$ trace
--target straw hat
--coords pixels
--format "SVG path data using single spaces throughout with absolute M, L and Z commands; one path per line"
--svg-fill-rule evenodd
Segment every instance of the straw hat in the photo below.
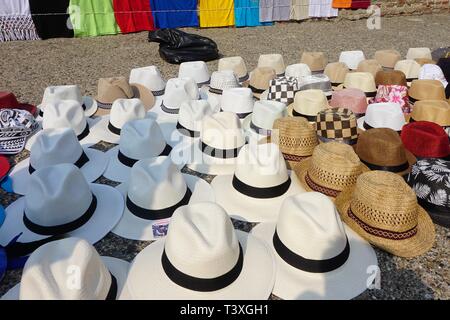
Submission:
M 308 65 L 310 69 L 313 73 L 322 72 L 325 68 L 328 62 L 327 58 L 323 52 L 303 52 L 301 57 L 300 62 Z
M 357 120 L 358 124 L 358 128 L 363 131 L 375 128 L 389 128 L 400 133 L 403 127 L 406 123 L 404 114 L 399 104 L 390 102 L 380 103 L 369 104 L 365 115 Z
M 324 73 L 330 80 L 333 87 L 335 87 L 341 84 L 345 81 L 345 77 L 349 70 L 346 64 L 342 62 L 335 62 L 333 63 L 329 63 L 325 68 Z
M 377 60 L 373 59 L 368 59 L 370 60 L 363 60 L 359 63 L 356 71 L 359 72 L 367 72 L 371 73 L 374 77 L 376 76 L 377 72 L 384 70 L 383 69 L 381 65 Z
M 308 90 L 300 91 L 295 94 L 294 101 L 289 107 L 288 105 L 287 112 L 289 116 L 306 118 L 310 122 L 315 122 L 317 114 L 321 111 L 329 107 L 327 98 L 321 90 L 313 89 Z
M 433 245 L 435 237 L 435 229 L 429 216 L 423 208 L 418 205 L 415 193 L 404 181 L 402 177 L 391 172 L 373 171 L 362 174 L 358 179 L 355 187 L 344 190 L 338 197 L 335 203 L 344 222 L 373 245 L 395 255 L 403 257 L 413 257 L 421 255 L 430 249 Z
M 374 55 L 374 59 L 378 61 L 384 69 L 385 68 L 393 69 L 397 61 L 401 60 L 401 55 L 397 50 L 391 49 L 387 49 L 385 50 L 380 50 L 376 51 Z
M 419 158 L 439 158 L 450 161 L 450 152 L 449 137 L 442 127 L 435 123 L 427 121 L 419 121 L 411 123 L 404 126 L 401 134 L 401 138 L 405 148 Z
M 84 111 L 86 117 L 92 116 L 97 112 L 98 106 L 96 101 L 92 98 L 88 96 L 82 96 L 79 86 L 75 85 L 62 85 L 58 86 L 50 86 L 45 89 L 41 104 L 37 106 L 39 109 L 39 116 L 43 117 L 45 106 L 50 103 L 54 103 L 63 100 L 74 100 L 78 102 L 82 107 Z
M 179 65 L 178 78 L 192 78 L 197 84 L 199 88 L 210 83 L 210 76 L 207 65 L 204 61 L 189 61 L 187 62 L 183 62 Z
M 12 109 L 16 109 L 28 111 L 33 117 L 37 116 L 37 109 L 35 105 L 32 105 L 27 103 L 19 102 L 14 94 L 14 93 L 6 91 L 0 91 L 0 109 L 6 109 L 4 108 Z
M 291 77 L 295 78 L 300 79 L 304 77 L 309 76 L 311 75 L 311 71 L 308 65 L 303 63 L 298 63 L 296 64 L 292 64 L 287 66 L 286 68 L 285 75 L 287 78 Z
M 242 120 L 246 117 L 253 112 L 254 102 L 253 94 L 250 88 L 232 88 L 230 89 L 225 89 L 222 96 L 220 108 L 222 112 L 223 111 L 233 112 Z
M 329 103 L 331 108 L 346 108 L 352 111 L 357 118 L 364 116 L 368 105 L 365 93 L 362 90 L 350 88 L 351 89 L 346 89 L 335 91 L 333 93 L 332 98 Z
M 408 87 L 412 81 L 418 78 L 421 66 L 414 60 L 401 60 L 396 63 L 396 64 L 394 68 L 395 70 L 400 71 L 404 73 L 407 81 Z
M 443 100 L 423 100 L 415 102 L 414 108 L 410 116 L 410 122 L 421 121 L 428 121 L 433 122 L 443 127 L 450 126 L 450 104 Z
M 442 69 L 437 65 L 433 64 L 424 64 L 421 68 L 419 74 L 419 79 L 439 80 L 445 88 L 448 84 L 448 82 L 446 79 Z
M 130 170 L 130 176 L 128 181 L 117 186 L 117 190 L 122 194 L 126 206 L 122 217 L 112 232 L 126 239 L 145 241 L 155 240 L 166 235 L 170 219 L 177 208 L 186 205 L 198 202 L 215 200 L 213 190 L 207 182 L 198 177 L 182 173 L 168 156 L 161 156 L 138 160 Z
M 244 84 L 244 86 L 248 86 L 252 91 L 255 98 L 259 99 L 262 93 L 269 88 L 270 81 L 276 78 L 276 73 L 274 69 L 269 67 L 259 67 L 251 72 L 250 77 L 248 84 Z
M 315 128 L 319 141 L 324 143 L 332 141 L 352 145 L 356 144 L 358 138 L 357 119 L 354 113 L 350 110 L 346 108 L 332 108 L 320 111 L 317 115 Z
M 249 75 L 247 69 L 244 59 L 240 56 L 236 56 L 234 57 L 227 57 L 219 59 L 218 66 L 218 71 L 228 70 L 232 70 L 235 74 L 238 79 L 238 80 L 241 84 L 249 79 Z
M 280 207 L 284 199 L 288 196 L 304 192 L 294 172 L 287 170 L 284 158 L 277 145 L 272 143 L 264 144 L 253 144 L 251 143 L 243 147 L 239 153 L 234 173 L 230 175 L 218 176 L 213 179 L 211 183 L 216 198 L 216 202 L 220 205 L 233 217 L 239 220 L 253 222 L 276 221 L 277 219 Z
M 445 161 L 441 159 L 424 159 L 418 161 L 412 168 L 411 174 L 407 177 L 406 182 L 409 184 L 416 194 L 418 202 L 430 215 L 433 221 L 438 224 L 448 228 L 450 227 L 450 181 L 449 177 L 450 167 L 450 161 Z
M 375 82 L 377 87 L 380 85 L 398 85 L 407 86 L 407 82 L 405 74 L 401 71 L 395 70 L 391 70 L 393 71 L 379 71 L 375 76 Z
M 358 157 L 351 146 L 345 144 L 334 142 L 320 144 L 315 148 L 311 157 L 303 161 L 294 169 L 302 185 L 306 191 L 316 191 L 325 194 L 333 199 L 341 192 L 345 189 L 354 185 L 359 174 L 370 170 L 365 165 L 361 163 Z
M 347 72 L 344 82 L 339 88 L 350 88 L 359 89 L 365 92 L 367 98 L 375 97 L 377 91 L 374 77 L 371 73 L 367 72 L 352 72 L 348 73 Z
M 104 175 L 107 179 L 118 182 L 125 182 L 128 180 L 132 166 L 140 160 L 150 158 L 169 155 L 172 149 L 166 142 L 160 127 L 157 122 L 152 119 L 132 120 L 125 124 L 120 135 L 120 141 L 119 145 L 107 151 L 106 154 L 109 160 Z
M 359 50 L 355 50 L 357 51 L 343 51 L 340 53 L 339 62 L 343 62 L 344 63 L 352 70 L 356 70 L 358 66 L 361 61 L 365 60 L 365 57 L 363 52 Z
M 25 264 L 20 282 L 1 298 L 5 300 L 118 300 L 124 286 L 130 263 L 116 258 L 100 256 L 93 246 L 83 239 L 72 237 L 45 244 L 32 253 Z M 79 277 L 79 288 L 69 287 L 70 280 L 69 276 L 74 270 Z
M 281 54 L 262 54 L 259 56 L 257 68 L 258 67 L 269 67 L 274 69 L 278 77 L 279 76 L 284 76 L 285 70 L 285 66 L 283 58 Z
M 409 48 L 406 57 L 406 59 L 414 59 L 421 58 L 428 59 L 432 59 L 431 51 L 429 48 L 423 47 L 419 47 L 421 48 Z
M 99 178 L 103 173 L 109 160 L 103 152 L 85 146 L 81 146 L 73 130 L 68 128 L 59 128 L 57 129 L 46 129 L 42 131 L 37 138 L 31 149 L 30 157 L 23 160 L 15 165 L 9 176 L 11 177 L 14 193 L 24 195 L 27 191 L 29 184 L 31 174 L 36 170 L 53 165 L 64 163 L 71 163 L 78 167 L 88 182 L 93 182 Z
M 100 78 L 98 82 L 97 95 L 95 99 L 98 105 L 98 109 L 95 115 L 108 115 L 114 101 L 118 99 L 126 99 L 137 98 L 141 100 L 146 110 L 150 110 L 155 104 L 155 98 L 149 90 L 144 87 L 139 85 L 137 86 L 129 84 L 125 77 L 115 77 L 111 78 Z
M 267 299 L 272 291 L 275 279 L 275 264 L 273 256 L 265 244 L 251 235 L 240 231 L 235 231 L 232 223 L 224 209 L 218 205 L 210 202 L 204 202 L 181 207 L 177 209 L 172 218 L 167 237 L 150 244 L 135 257 L 130 268 L 126 284 L 127 294 L 122 295 L 120 299 L 147 300 L 161 299 L 222 300 L 251 299 Z
M 59 164 L 36 170 L 30 177 L 28 191 L 25 196 L 18 199 L 6 208 L 6 219 L 0 229 L 0 245 L 5 246 L 15 237 L 21 233 L 20 241 L 26 244 L 57 236 L 65 235 L 83 238 L 93 244 L 102 239 L 116 225 L 123 213 L 124 205 L 120 193 L 110 186 L 88 183 L 79 169 L 72 164 Z
M 152 92 L 153 96 L 158 97 L 156 96 L 161 96 L 164 94 L 166 83 L 161 74 L 157 66 L 148 66 L 147 67 L 137 68 L 132 69 L 130 73 L 130 79 L 129 81 L 133 86 L 146 88 L 148 90 Z
M 283 202 L 277 223 L 260 223 L 252 229 L 251 234 L 265 241 L 269 246 L 274 254 L 277 265 L 277 272 L 273 294 L 281 298 L 290 300 L 323 299 L 350 299 L 357 296 L 367 289 L 367 267 L 377 265 L 377 259 L 374 251 L 370 245 L 342 222 L 332 201 L 326 196 L 316 192 L 309 192 L 289 197 Z
M 362 163 L 363 163 L 372 170 L 389 171 L 402 176 L 410 172 L 412 166 L 417 160 L 413 154 L 405 148 L 399 135 L 394 130 L 386 128 L 375 128 L 361 133 L 358 138 L 358 142 L 355 147 L 355 151 Z
M 414 80 L 411 85 L 409 92 L 410 103 L 414 104 L 418 101 L 425 100 L 442 100 L 445 102 L 446 97 L 444 88 L 441 82 L 437 80 Z

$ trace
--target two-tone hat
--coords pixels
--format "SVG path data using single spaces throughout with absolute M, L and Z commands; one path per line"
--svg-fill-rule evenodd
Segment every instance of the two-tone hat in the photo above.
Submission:
M 270 136 L 273 128 L 274 121 L 287 115 L 286 110 L 286 105 L 283 103 L 277 101 L 265 100 L 255 102 L 252 114 L 248 115 L 244 120 L 242 126 L 249 136 L 249 139 L 254 139 L 259 140 L 265 137 Z
M 295 78 L 300 79 L 304 77 L 309 76 L 312 74 L 311 70 L 307 64 L 303 63 L 296 63 L 298 64 L 293 64 L 286 66 L 285 75 L 287 78 L 291 77 Z
M 346 74 L 349 72 L 349 69 L 345 63 L 341 62 L 332 62 L 334 63 L 329 63 L 325 68 L 324 73 L 330 80 L 333 87 L 336 87 L 344 82 Z
M 387 71 L 379 71 L 375 76 L 375 82 L 377 87 L 380 85 L 398 85 L 407 86 L 407 83 L 406 76 L 402 71 L 396 70 L 391 70 Z
M 351 110 L 357 118 L 361 117 L 365 115 L 368 104 L 366 96 L 364 92 L 359 89 L 350 88 L 348 89 L 344 89 L 333 92 L 332 98 L 329 102 L 330 107 L 335 108 L 345 108 Z
M 36 106 L 33 105 L 28 103 L 19 102 L 14 94 L 14 93 L 6 91 L 0 91 L 0 109 L 8 108 L 10 109 L 14 109 L 25 110 L 29 112 L 34 116 L 37 116 L 37 110 Z
M 361 117 L 357 120 L 358 124 L 358 128 L 363 131 L 375 128 L 389 128 L 400 133 L 403 127 L 406 123 L 405 117 L 402 110 L 400 105 L 396 103 L 390 102 L 380 103 L 369 104 L 367 110 L 365 116 Z
M 397 50 L 393 49 L 388 49 L 384 50 L 380 50 L 376 51 L 374 55 L 374 59 L 378 61 L 381 65 L 384 68 L 388 69 L 392 69 L 394 68 L 397 61 L 401 60 L 401 55 Z
M 365 60 L 365 56 L 363 52 L 359 50 L 354 50 L 356 51 L 342 51 L 340 54 L 339 58 L 339 62 L 343 62 L 344 63 L 352 70 L 356 70 L 358 66 L 361 61 Z
M 262 100 L 264 95 L 267 100 L 271 100 L 281 102 L 287 105 L 293 103 L 295 94 L 299 89 L 299 83 L 298 78 L 290 77 L 283 77 L 278 77 L 270 81 L 268 91 L 267 89 L 267 94 L 263 94 L 261 97 Z
M 373 59 L 368 59 L 370 60 L 363 60 L 359 63 L 357 68 L 356 71 L 359 72 L 366 72 L 370 73 L 375 77 L 377 73 L 378 72 L 383 70 L 383 68 L 381 65 L 377 60 Z
M 343 221 L 351 228 L 373 245 L 395 255 L 403 257 L 416 257 L 426 252 L 433 246 L 435 239 L 435 228 L 427 212 L 418 204 L 415 193 L 405 182 L 401 176 L 390 172 L 380 171 L 372 171 L 360 175 L 354 187 L 344 190 L 337 198 L 335 202 Z
M 240 56 L 235 56 L 233 57 L 227 57 L 219 59 L 218 66 L 218 71 L 228 70 L 232 70 L 235 74 L 238 79 L 238 80 L 241 84 L 249 79 L 249 75 L 244 59 Z
M 312 73 L 322 73 L 328 63 L 328 59 L 327 58 L 323 52 L 303 52 L 301 57 L 300 62 L 308 65 Z
M 324 143 L 329 142 L 335 142 L 344 143 L 350 145 L 355 145 L 358 139 L 357 119 L 354 113 L 349 109 L 339 107 L 341 108 L 331 108 L 320 111 L 317 115 L 315 125 L 316 131 L 319 141 Z
M 275 70 L 277 76 L 284 76 L 285 72 L 285 66 L 283 58 L 284 57 L 280 54 L 262 54 L 259 56 L 257 68 L 258 67 L 269 67 Z
M 269 67 L 259 67 L 251 72 L 249 81 L 247 86 L 251 89 L 255 98 L 259 99 L 262 93 L 269 88 L 270 81 L 276 78 L 276 73 L 274 69 Z
M 162 76 L 157 66 L 146 66 L 148 67 L 135 68 L 131 70 L 129 80 L 130 84 L 137 87 L 141 87 L 141 90 L 146 89 L 152 92 L 153 96 L 157 97 L 163 95 L 165 90 L 166 82 Z
M 295 94 L 294 101 L 292 104 L 288 106 L 287 111 L 289 116 L 306 118 L 311 123 L 316 121 L 316 117 L 319 112 L 329 107 L 327 98 L 323 92 L 323 91 L 315 89 L 300 91 Z
M 178 74 L 178 78 L 192 78 L 197 84 L 199 88 L 210 83 L 210 76 L 207 65 L 204 61 L 189 61 L 187 62 L 182 62 L 179 66 Z
M 431 51 L 429 48 L 425 47 L 420 47 L 416 48 L 409 48 L 406 57 L 406 59 L 416 59 L 420 58 L 429 59 L 431 60 L 432 58 Z
M 409 99 L 411 104 L 414 104 L 419 101 L 424 100 L 442 100 L 445 102 L 446 98 L 445 89 L 441 82 L 437 80 L 414 80 L 411 85 L 409 92 Z

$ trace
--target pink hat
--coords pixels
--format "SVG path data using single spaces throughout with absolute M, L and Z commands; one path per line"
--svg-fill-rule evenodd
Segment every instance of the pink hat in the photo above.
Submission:
M 349 88 L 341 90 L 334 91 L 332 95 L 332 99 L 330 100 L 329 104 L 331 108 L 343 107 L 349 109 L 354 113 L 355 113 L 357 117 L 364 115 L 368 106 L 365 92 L 359 89 Z

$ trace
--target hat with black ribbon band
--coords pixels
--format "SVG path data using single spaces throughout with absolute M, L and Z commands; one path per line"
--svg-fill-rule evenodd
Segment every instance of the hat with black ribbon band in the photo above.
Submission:
M 120 135 L 121 131 L 121 129 L 116 127 L 109 122 L 108 125 L 108 130 L 114 134 L 119 135 Z
M 317 118 L 317 115 L 306 115 L 298 112 L 293 109 L 292 112 L 293 116 L 306 118 L 309 122 L 315 122 Z
M 160 96 L 164 95 L 165 91 L 165 89 L 161 89 L 163 90 L 156 91 L 152 91 L 152 94 L 155 96 Z
M 89 162 L 89 159 L 85 152 L 83 151 L 81 155 L 78 160 L 74 163 L 73 163 L 76 167 L 81 168 L 88 162 Z M 36 169 L 30 164 L 28 170 L 31 175 Z
M 243 119 L 245 118 L 253 112 L 241 113 L 234 112 L 238 117 L 239 119 Z M 225 111 L 221 108 L 220 111 L 223 112 Z
M 174 109 L 166 107 L 162 101 L 161 105 L 161 109 L 165 112 L 171 114 L 177 114 L 179 113 L 179 109 Z
M 117 298 L 118 289 L 117 280 L 111 272 L 110 271 L 111 279 L 111 283 L 110 288 L 106 297 L 105 300 L 116 300 Z
M 291 179 L 289 178 L 283 183 L 279 185 L 271 187 L 259 188 L 261 187 L 254 187 L 247 184 L 238 179 L 236 176 L 233 176 L 232 184 L 235 190 L 247 196 L 254 198 L 265 199 L 278 197 L 286 193 L 289 188 L 291 183 Z
M 247 87 L 250 88 L 253 93 L 261 94 L 266 90 L 262 89 L 259 89 L 254 87 L 250 85 Z
M 83 139 L 89 135 L 90 131 L 88 123 L 86 123 L 86 126 L 82 133 L 80 133 L 77 137 L 77 138 L 79 141 Z
M 368 124 L 364 121 L 363 125 L 364 129 L 368 130 L 370 129 L 374 129 L 374 127 L 372 127 L 372 126 Z M 401 134 L 401 131 L 395 131 L 399 134 Z
M 29 242 L 24 243 L 20 242 L 16 242 L 7 246 L 4 248 L 7 254 L 7 257 L 14 257 L 12 258 L 26 256 L 30 254 L 38 248 L 43 245 L 47 243 L 65 238 L 64 234 L 59 234 L 55 235 L 40 240 Z
M 209 90 L 209 92 L 220 95 L 224 92 L 223 91 L 222 89 L 218 89 L 210 87 Z
M 238 81 L 241 83 L 247 81 L 249 79 L 249 75 L 247 72 L 247 74 L 239 78 Z
M 44 113 L 42 109 L 40 109 L 39 112 L 39 116 L 43 117 L 44 115 Z M 86 110 L 86 105 L 83 103 L 81 106 L 84 111 Z
M 350 246 L 347 238 L 346 241 L 346 245 L 342 252 L 336 256 L 328 259 L 320 260 L 314 260 L 305 258 L 297 254 L 284 245 L 278 235 L 276 230 L 273 237 L 273 242 L 274 248 L 279 256 L 287 263 L 293 267 L 300 270 L 312 273 L 324 273 L 329 272 L 335 270 L 344 265 L 348 258 L 350 253 Z
M 124 165 L 128 167 L 132 167 L 135 163 L 139 161 L 141 159 L 134 159 L 124 155 L 119 149 L 117 157 L 119 161 L 120 162 Z M 172 149 L 173 148 L 169 145 L 167 143 L 164 149 L 158 156 L 168 156 L 170 153 Z
M 91 218 L 95 211 L 97 207 L 97 200 L 96 196 L 92 193 L 92 200 L 90 205 L 88 209 L 77 219 L 71 222 L 60 225 L 52 226 L 45 226 L 39 225 L 35 223 L 28 219 L 25 211 L 23 217 L 23 221 L 26 228 L 33 232 L 37 234 L 44 235 L 55 235 L 67 233 L 79 228 L 85 224 Z
M 200 132 L 199 131 L 195 131 L 187 128 L 182 125 L 178 121 L 176 127 L 180 133 L 186 136 L 193 138 L 199 137 L 200 136 Z
M 200 147 L 203 153 L 207 154 L 207 155 L 212 157 L 225 159 L 232 158 L 236 158 L 238 155 L 239 151 L 242 147 L 243 146 L 233 149 L 220 149 L 212 147 L 208 145 L 203 142 L 200 142 Z
M 318 139 L 323 142 L 325 143 L 330 142 L 335 142 L 344 143 L 350 145 L 355 145 L 357 142 L 357 138 L 355 139 L 343 139 L 339 138 L 333 139 L 320 136 L 318 136 Z
M 409 167 L 409 163 L 407 162 L 404 163 L 396 166 L 383 166 L 370 163 L 362 159 L 361 158 L 361 162 L 362 162 L 368 167 L 372 170 L 376 170 L 394 172 L 392 173 L 402 172 L 408 169 Z
M 233 283 L 240 275 L 243 267 L 243 251 L 241 246 L 239 243 L 239 256 L 236 264 L 230 271 L 216 278 L 199 278 L 188 275 L 179 270 L 171 263 L 166 254 L 165 250 L 163 251 L 161 261 L 163 269 L 170 280 L 179 286 L 190 290 L 202 292 L 210 292 L 222 289 Z
M 257 133 L 261 135 L 270 136 L 271 136 L 271 130 L 265 129 L 260 127 L 256 125 L 251 121 L 250 124 L 250 128 L 254 130 Z

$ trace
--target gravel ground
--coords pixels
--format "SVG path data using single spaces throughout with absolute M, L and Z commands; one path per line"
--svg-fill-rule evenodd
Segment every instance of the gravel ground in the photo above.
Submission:
M 210 37 L 216 41 L 223 56 L 241 55 L 245 59 L 249 70 L 255 67 L 260 53 L 282 53 L 286 64 L 297 63 L 303 51 L 325 51 L 331 61 L 335 61 L 342 50 L 363 50 L 368 58 L 378 49 L 395 48 L 405 55 L 409 47 L 428 47 L 435 48 L 450 45 L 450 32 L 449 15 L 428 15 L 430 16 L 382 18 L 382 30 L 367 30 L 366 21 L 309 21 L 301 23 L 284 23 L 269 27 L 249 28 L 187 29 L 187 31 Z M 0 44 L 0 90 L 11 90 L 23 101 L 39 103 L 46 85 L 79 84 L 88 95 L 95 95 L 98 77 L 127 76 L 131 68 L 154 64 L 159 66 L 163 74 L 168 78 L 176 76 L 178 66 L 165 63 L 158 55 L 158 45 L 146 42 L 147 32 L 130 35 L 123 35 L 84 39 L 55 39 L 44 41 L 14 42 Z M 428 253 L 413 259 L 403 259 L 376 250 L 381 272 L 381 287 L 377 290 L 369 290 L 356 299 L 450 299 L 450 230 L 436 226 L 436 243 Z M 101 255 L 110 255 L 130 261 L 148 242 L 124 240 L 111 233 L 95 246 Z M 20 280 L 20 271 L 12 271 L 7 273 L 0 285 L 0 296 Z M 7 194 L 0 190 L 0 202 L 4 207 L 17 199 L 17 195 Z M 254 226 L 234 220 L 236 228 L 248 231 Z M 25 151 L 9 160 L 13 164 L 29 155 Z M 94 147 L 104 151 L 113 145 L 100 143 Z M 207 63 L 211 71 L 217 69 L 217 61 Z M 101 177 L 98 182 L 115 185 L 113 182 Z M 213 177 L 202 175 L 209 182 Z

